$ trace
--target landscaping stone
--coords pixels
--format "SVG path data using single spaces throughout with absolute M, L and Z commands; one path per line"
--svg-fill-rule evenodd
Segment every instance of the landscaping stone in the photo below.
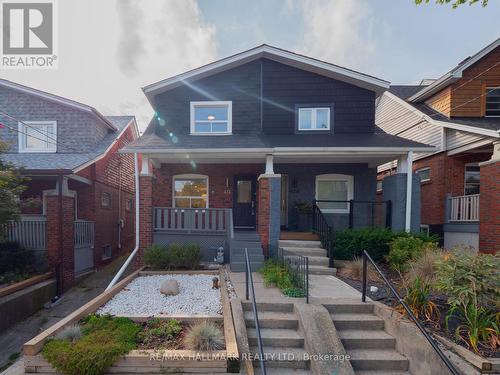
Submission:
M 161 283 L 160 288 L 160 293 L 161 293 L 168 296 L 174 296 L 179 294 L 179 285 L 178 281 L 174 279 L 169 279 L 171 280 L 166 280 Z

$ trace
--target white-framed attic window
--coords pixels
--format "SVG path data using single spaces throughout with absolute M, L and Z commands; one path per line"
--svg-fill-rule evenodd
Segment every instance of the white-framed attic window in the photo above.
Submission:
M 298 131 L 321 131 L 330 130 L 330 107 L 302 107 L 298 109 Z
M 196 101 L 194 102 L 190 102 L 190 132 L 194 135 L 219 135 L 232 134 L 232 101 Z
M 318 207 L 325 213 L 349 213 L 349 201 L 353 199 L 354 187 L 354 177 L 350 175 L 338 174 L 325 174 L 316 176 L 315 193 L 316 200 L 321 202 L 317 202 Z
M 57 152 L 57 121 L 24 121 L 18 123 L 18 149 L 20 153 L 53 153 Z

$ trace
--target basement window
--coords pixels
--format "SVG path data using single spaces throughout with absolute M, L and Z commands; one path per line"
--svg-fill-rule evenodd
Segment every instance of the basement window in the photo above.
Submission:
M 102 260 L 106 260 L 111 258 L 112 256 L 112 249 L 110 245 L 106 245 L 104 246 L 103 247 L 102 256 Z

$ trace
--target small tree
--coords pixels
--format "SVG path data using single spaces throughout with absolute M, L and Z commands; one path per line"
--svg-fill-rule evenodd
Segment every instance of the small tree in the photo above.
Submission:
M 25 184 L 27 179 L 21 176 L 20 171 L 11 164 L 3 160 L 1 156 L 7 150 L 8 146 L 5 142 L 0 141 L 0 225 L 5 223 L 10 220 L 18 218 L 20 211 L 19 196 L 26 188 Z
M 488 5 L 488 0 L 435 0 L 436 3 L 442 5 L 446 5 L 450 3 L 451 3 L 453 8 L 455 9 L 459 7 L 460 5 L 467 4 L 472 5 L 476 3 L 481 3 L 484 8 Z M 415 4 L 419 5 L 423 3 L 427 3 L 426 4 L 430 2 L 430 0 L 415 0 Z

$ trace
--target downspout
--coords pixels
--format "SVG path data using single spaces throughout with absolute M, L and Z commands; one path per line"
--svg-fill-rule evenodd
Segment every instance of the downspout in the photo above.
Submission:
M 406 232 L 411 232 L 411 216 L 412 194 L 413 168 L 413 151 L 409 151 L 407 157 L 407 180 L 406 203 L 406 207 L 405 228 Z
M 108 290 L 114 286 L 118 281 L 121 277 L 137 253 L 139 248 L 139 230 L 140 226 L 139 219 L 140 215 L 139 214 L 140 207 L 139 206 L 139 198 L 140 194 L 139 187 L 139 177 L 138 154 L 134 152 L 134 164 L 135 186 L 135 248 L 107 287 L 106 290 Z

